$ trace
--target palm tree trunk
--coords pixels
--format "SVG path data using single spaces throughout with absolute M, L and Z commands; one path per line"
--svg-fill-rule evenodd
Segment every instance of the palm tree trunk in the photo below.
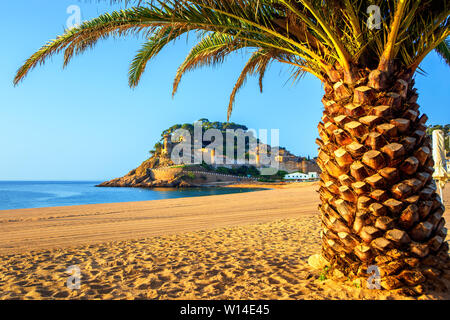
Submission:
M 447 232 L 443 215 L 445 208 L 436 190 L 436 186 L 432 179 L 433 165 L 430 139 L 426 134 L 426 114 L 420 115 L 414 81 L 405 73 L 394 78 L 378 70 L 358 70 L 356 84 L 347 84 L 340 70 L 332 69 L 329 74 L 325 87 L 323 118 L 318 126 L 320 138 L 317 142 L 320 148 L 318 162 L 322 170 L 319 193 L 321 198 L 322 242 L 322 254 L 332 266 L 351 278 L 368 278 L 367 270 L 376 267 L 379 272 L 381 287 L 385 289 L 400 288 L 414 295 L 429 287 L 445 285 L 438 279 L 444 275 L 448 278 L 450 264 L 448 244 L 445 240 Z

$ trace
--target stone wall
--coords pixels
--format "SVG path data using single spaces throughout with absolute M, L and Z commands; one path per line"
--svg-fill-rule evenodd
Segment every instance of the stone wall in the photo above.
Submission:
M 189 168 L 173 167 L 168 167 L 164 168 L 148 169 L 149 174 L 153 180 L 171 181 L 172 180 L 179 175 L 185 173 L 193 173 L 196 177 L 191 181 L 194 183 L 201 184 L 205 183 L 224 182 L 231 181 L 229 182 L 242 181 L 254 181 L 258 179 L 254 178 L 251 178 L 239 176 L 211 172 L 195 170 L 189 170 Z
M 321 171 L 320 167 L 319 167 L 315 161 L 313 161 L 303 160 L 301 163 L 301 171 L 304 173 L 312 172 L 316 172 L 320 173 Z
M 170 181 L 176 178 L 180 173 L 184 171 L 184 169 L 179 167 L 168 167 L 166 168 L 160 168 L 148 169 L 147 171 L 150 176 L 152 180 L 157 180 Z

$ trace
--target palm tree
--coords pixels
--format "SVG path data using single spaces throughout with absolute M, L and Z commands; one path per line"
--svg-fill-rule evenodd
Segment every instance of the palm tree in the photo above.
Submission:
M 45 45 L 30 57 L 18 71 L 13 83 L 18 84 L 36 65 L 44 63 L 53 54 L 64 52 L 64 65 L 68 64 L 72 57 L 94 46 L 100 39 L 141 34 L 147 39 L 130 65 L 129 84 L 132 88 L 138 84 L 149 60 L 156 56 L 164 46 L 189 32 L 198 33 L 199 39 L 177 71 L 173 87 L 175 93 L 182 77 L 186 72 L 202 66 L 222 64 L 229 54 L 246 49 L 250 56 L 231 93 L 228 110 L 230 116 L 235 96 L 249 75 L 257 75 L 261 86 L 268 67 L 273 61 L 289 65 L 293 79 L 298 79 L 305 73 L 311 73 L 322 81 L 325 93 L 322 100 L 324 107 L 323 116 L 318 126 L 320 136 L 318 162 L 322 170 L 320 185 L 322 232 L 322 254 L 333 268 L 337 268 L 350 278 L 365 277 L 369 266 L 376 265 L 380 273 L 382 287 L 386 289 L 398 288 L 412 294 L 419 293 L 425 288 L 439 284 L 438 278 L 449 271 L 449 261 L 443 205 L 432 179 L 433 167 L 430 141 L 425 132 L 427 116 L 419 112 L 418 95 L 414 85 L 414 76 L 424 58 L 435 49 L 446 63 L 450 64 L 449 35 L 450 0 L 421 0 L 380 1 L 348 0 L 163 0 L 136 3 L 134 7 L 100 16 L 70 30 Z

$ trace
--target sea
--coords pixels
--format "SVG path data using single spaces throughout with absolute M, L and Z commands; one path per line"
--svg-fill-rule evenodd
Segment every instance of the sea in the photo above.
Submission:
M 110 203 L 142 201 L 203 196 L 227 194 L 255 191 L 259 189 L 245 188 L 226 188 L 222 187 L 188 188 L 128 188 L 94 187 L 102 181 L 0 181 L 0 210 L 33 208 L 80 205 L 91 204 Z

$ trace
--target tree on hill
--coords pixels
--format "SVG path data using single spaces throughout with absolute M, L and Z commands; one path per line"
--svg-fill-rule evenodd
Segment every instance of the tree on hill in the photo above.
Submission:
M 208 129 L 215 129 L 219 130 L 224 138 L 223 145 L 223 153 L 226 154 L 226 148 L 227 148 L 225 139 L 227 130 L 236 130 L 240 129 L 247 133 L 248 128 L 244 125 L 238 124 L 231 122 L 218 122 L 220 121 L 210 122 L 207 118 L 203 118 L 196 121 L 202 123 L 201 130 L 202 128 L 202 136 Z M 161 143 L 167 134 L 172 134 L 179 129 L 183 129 L 188 131 L 193 140 L 194 134 L 194 124 L 188 123 L 182 124 L 176 124 L 162 131 L 159 145 L 155 145 L 154 149 L 149 152 L 153 155 L 158 155 L 162 150 L 162 145 Z M 259 140 L 255 138 L 255 140 L 250 141 L 251 138 L 246 138 L 245 145 L 246 151 L 248 151 L 250 146 L 250 142 L 258 142 Z M 209 141 L 203 141 L 202 148 L 207 147 L 211 142 Z M 235 142 L 234 147 L 236 156 L 237 145 L 237 141 L 235 138 Z M 248 160 L 248 152 L 246 158 Z
M 163 144 L 161 142 L 157 142 L 154 146 L 152 150 L 149 151 L 149 152 L 153 157 L 153 155 L 157 155 L 160 154 L 163 148 Z

